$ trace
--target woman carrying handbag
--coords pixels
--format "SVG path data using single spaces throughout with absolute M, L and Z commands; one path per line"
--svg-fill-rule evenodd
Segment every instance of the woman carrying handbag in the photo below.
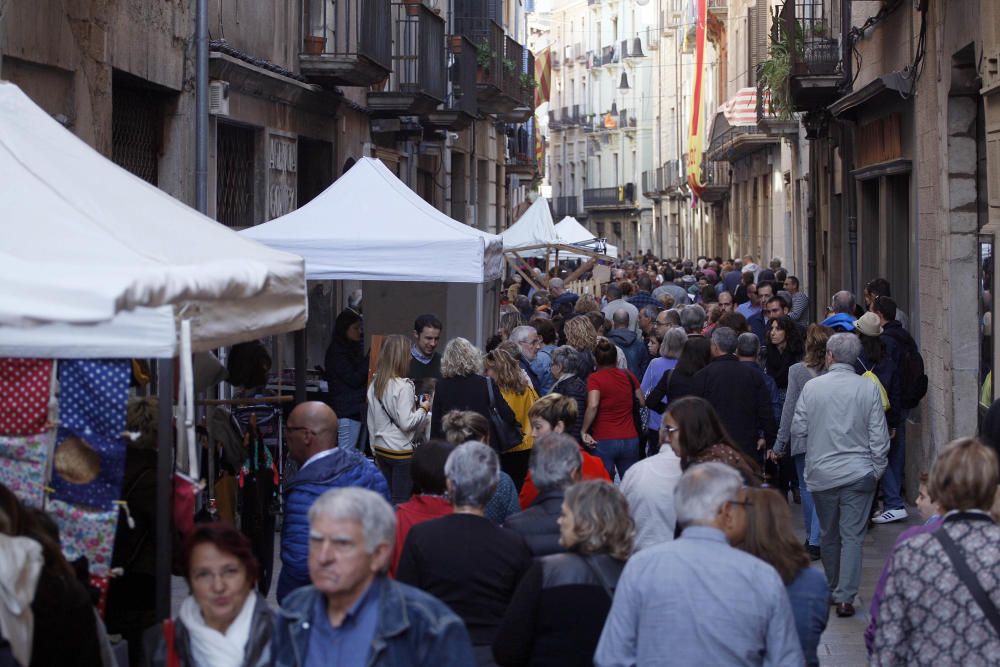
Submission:
M 367 424 L 376 461 L 388 483 L 393 504 L 398 505 L 408 500 L 412 490 L 412 481 L 410 473 L 411 458 L 417 443 L 422 440 L 426 430 L 430 402 L 426 396 L 416 397 L 413 381 L 407 378 L 410 361 L 410 342 L 402 335 L 390 335 L 383 341 L 374 378 L 367 391 Z

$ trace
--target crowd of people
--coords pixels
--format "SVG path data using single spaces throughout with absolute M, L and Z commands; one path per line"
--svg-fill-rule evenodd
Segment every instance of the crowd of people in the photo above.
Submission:
M 818 646 L 832 608 L 840 618 L 856 614 L 865 531 L 908 519 L 904 495 L 906 417 L 928 390 L 920 354 L 885 280 L 870 281 L 859 304 L 850 292 L 837 292 L 818 323 L 798 279 L 774 260 L 764 269 L 751 258 L 662 261 L 649 255 L 616 268 L 602 294 L 574 294 L 559 271 L 528 267 L 534 286 L 516 274 L 506 283 L 497 332 L 482 349 L 462 337 L 444 338 L 445 324 L 431 313 L 417 317 L 411 334 L 382 338 L 372 365 L 363 347 L 362 314 L 354 307 L 339 315 L 325 363 L 331 399 L 297 404 L 284 425 L 294 472 L 286 482 L 276 609 L 259 590 L 261 565 L 245 535 L 222 524 L 202 524 L 188 537 L 181 567 L 191 590 L 177 617 L 145 632 L 142 664 L 215 666 L 414 665 L 819 665 Z M 997 437 L 985 431 L 982 439 L 962 438 L 944 447 L 921 480 L 917 507 L 926 520 L 899 537 L 874 592 L 865 639 L 872 665 L 991 664 L 1000 653 L 1000 544 Z M 0 564 L 0 600 L 17 593 L 3 588 L 8 566 L 70 591 L 74 583 L 54 544 L 0 488 L 0 546 L 11 544 L 17 564 Z M 0 604 L 0 630 L 18 664 L 43 664 L 34 658 L 53 649 L 38 634 L 55 621 L 38 611 L 33 642 L 21 618 Z M 791 516 L 800 505 L 803 539 L 797 537 Z

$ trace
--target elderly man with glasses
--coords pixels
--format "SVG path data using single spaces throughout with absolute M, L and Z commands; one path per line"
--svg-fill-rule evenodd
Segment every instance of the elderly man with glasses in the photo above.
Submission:
M 673 492 L 677 523 L 684 528 L 679 539 L 647 547 L 632 556 L 619 580 L 594 659 L 596 667 L 655 664 L 756 666 L 761 665 L 801 665 L 805 663 L 795 626 L 790 602 L 781 578 L 772 566 L 736 548 L 746 538 L 748 497 L 739 472 L 723 463 L 707 463 L 693 466 L 684 473 Z
M 395 538 L 396 518 L 391 506 L 377 493 L 356 487 L 330 490 L 320 496 L 308 511 L 309 527 L 308 568 L 311 584 L 290 595 L 276 616 L 272 654 L 276 667 L 310 667 L 322 665 L 392 667 L 400 665 L 436 667 L 471 667 L 475 664 L 470 639 L 464 624 L 444 603 L 412 587 L 394 581 L 386 576 Z
M 285 485 L 285 513 L 282 525 L 281 548 L 282 569 L 279 576 L 277 598 L 280 603 L 294 590 L 309 583 L 307 560 L 309 533 L 307 512 L 320 495 L 332 488 L 356 486 L 373 490 L 389 500 L 388 484 L 374 463 L 367 459 L 352 447 L 337 447 L 338 420 L 333 410 L 324 403 L 314 401 L 300 404 L 293 409 L 286 422 L 287 443 L 289 458 L 298 465 L 298 470 Z

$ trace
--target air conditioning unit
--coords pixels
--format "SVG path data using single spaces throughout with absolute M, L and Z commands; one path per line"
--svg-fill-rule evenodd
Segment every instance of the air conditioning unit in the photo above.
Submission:
M 209 82 L 208 91 L 208 101 L 209 113 L 213 115 L 229 116 L 229 97 L 228 93 L 229 83 L 225 81 L 218 80 Z

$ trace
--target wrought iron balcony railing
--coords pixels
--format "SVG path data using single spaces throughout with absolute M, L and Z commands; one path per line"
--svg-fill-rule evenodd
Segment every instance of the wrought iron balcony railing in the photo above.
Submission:
M 367 86 L 385 79 L 392 68 L 392 30 L 390 0 L 300 0 L 302 4 L 302 46 L 299 59 L 301 73 L 308 78 L 334 85 Z

